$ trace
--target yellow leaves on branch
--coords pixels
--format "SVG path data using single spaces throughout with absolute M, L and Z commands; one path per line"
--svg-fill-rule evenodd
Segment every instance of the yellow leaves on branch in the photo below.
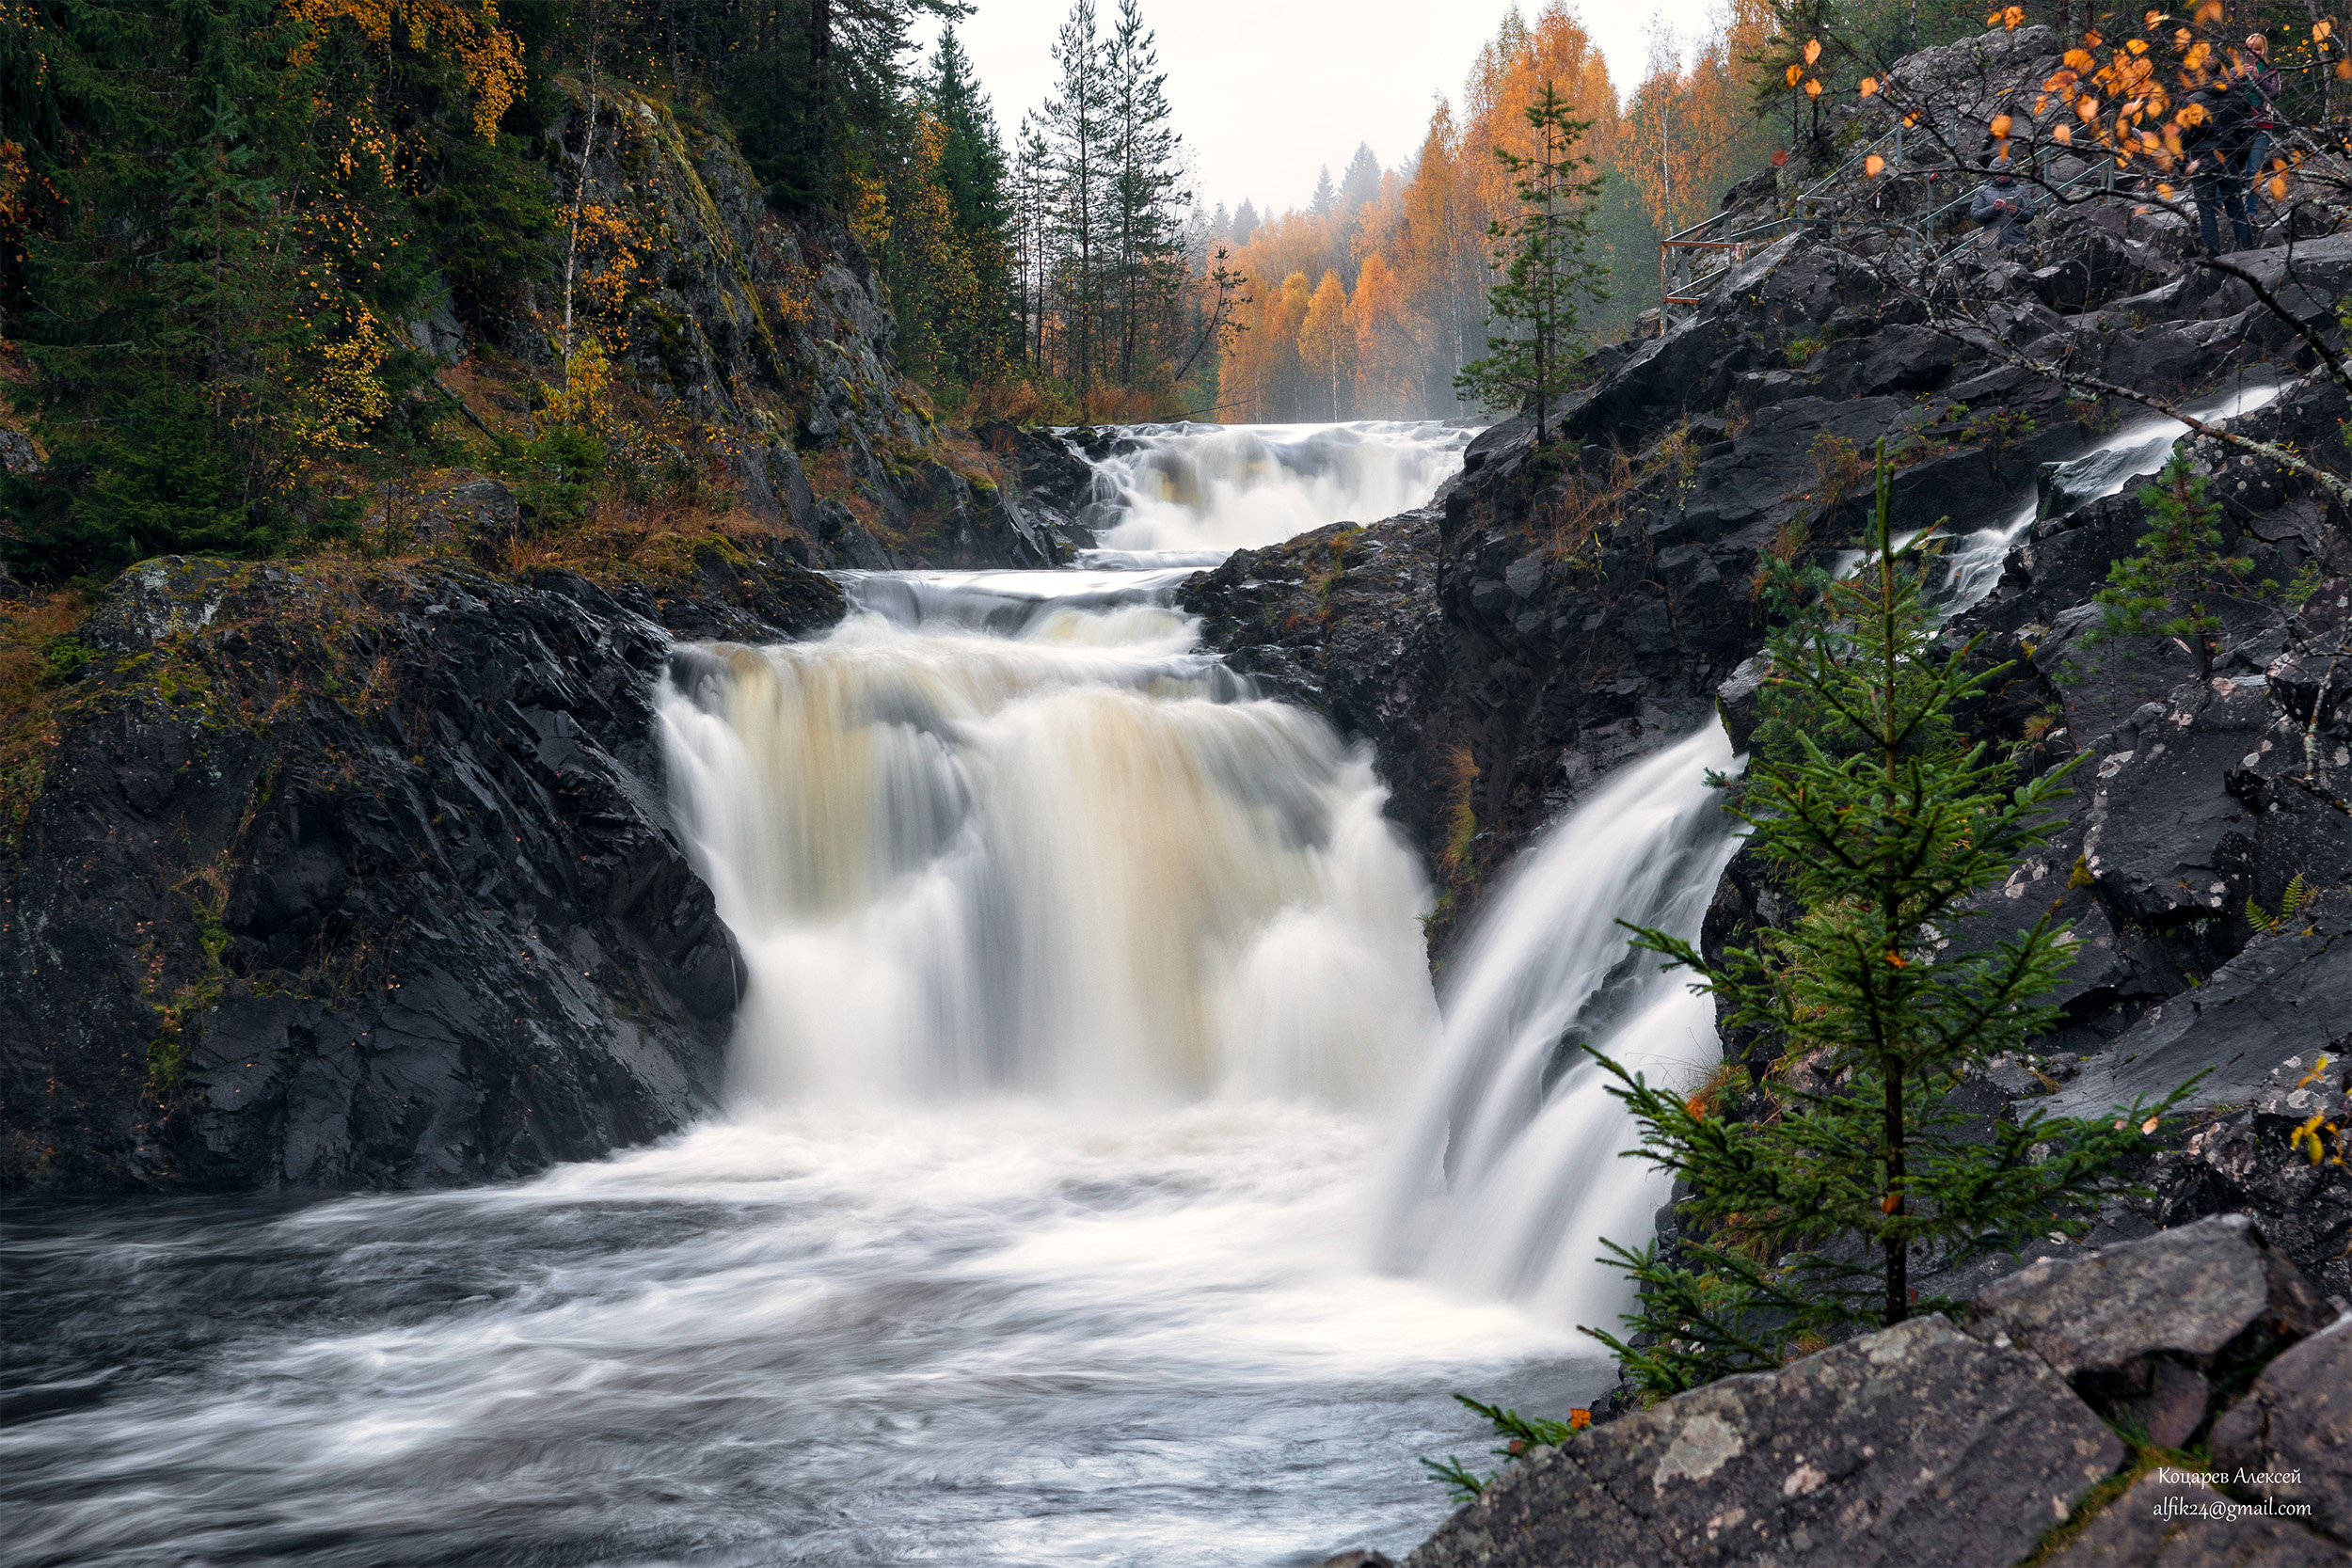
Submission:
M 1872 178 L 1880 176 L 1886 166 L 1885 158 L 1876 153 L 1871 153 L 1866 157 L 1865 164 L 1866 175 Z
M 389 408 L 390 397 L 377 372 L 392 348 L 373 312 L 362 309 L 350 321 L 346 332 L 316 348 L 301 373 L 288 375 L 288 393 L 275 408 L 286 433 L 311 457 L 324 460 L 366 447 L 368 431 Z
M 2006 140 L 2010 135 L 2013 121 L 2010 114 L 2004 113 L 1994 116 L 1989 124 L 1990 135 L 1997 139 Z
M 1804 74 L 1802 64 L 1792 63 L 1786 69 L 1785 77 L 1786 84 L 1793 88 Z
M 494 136 L 501 119 L 521 91 L 524 71 L 519 42 L 513 33 L 501 27 L 494 0 L 485 0 L 477 7 L 463 0 L 284 0 L 291 14 L 311 24 L 312 31 L 294 52 L 295 61 L 307 60 L 315 50 L 317 31 L 336 22 L 350 21 L 374 47 L 389 46 L 396 26 L 404 33 L 409 48 L 422 53 L 437 39 L 442 48 L 460 62 L 474 103 L 474 132 L 486 140 Z
M 1873 95 L 1878 91 L 1879 84 L 1875 77 L 1864 76 L 1858 85 L 1858 96 L 1866 99 Z
M 600 341 L 591 334 L 579 341 L 564 366 L 564 386 L 548 388 L 546 395 L 548 416 L 551 421 L 601 436 L 607 427 L 611 414 L 610 398 L 612 376 L 611 363 Z
M 1809 67 L 1818 62 L 1823 48 L 1818 40 L 1809 40 L 1804 47 L 1803 55 L 1804 65 Z
M 1805 81 L 1804 89 L 1809 98 L 1818 98 L 1823 89 L 1818 77 Z

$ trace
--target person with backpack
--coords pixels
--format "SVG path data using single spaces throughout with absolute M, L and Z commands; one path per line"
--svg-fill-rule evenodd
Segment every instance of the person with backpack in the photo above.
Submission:
M 2249 143 L 2239 162 L 2239 177 L 2247 187 L 2245 204 L 2249 221 L 2259 224 L 2263 219 L 2266 168 L 2270 151 L 2284 129 L 2276 105 L 2281 90 L 2280 73 L 2266 61 L 2266 37 L 2257 33 L 2245 39 L 2245 60 L 2241 91 L 2249 103 Z
M 2193 92 L 2181 117 L 2187 123 L 2183 150 L 2190 160 L 2189 168 L 2202 242 L 2208 256 L 2224 255 L 2219 244 L 2217 209 L 2231 218 L 2236 249 L 2252 249 L 2256 240 L 2246 214 L 2240 170 L 2249 145 L 2250 111 L 2243 94 L 2224 80 Z

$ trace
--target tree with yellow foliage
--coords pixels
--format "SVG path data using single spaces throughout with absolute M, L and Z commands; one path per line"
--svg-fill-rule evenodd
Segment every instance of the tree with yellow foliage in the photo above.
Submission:
M 1329 417 L 1334 422 L 1342 419 L 1345 395 L 1352 390 L 1355 341 L 1346 291 L 1335 270 L 1327 270 L 1310 299 L 1299 327 L 1299 354 L 1302 364 L 1316 380 L 1318 394 L 1327 388 Z

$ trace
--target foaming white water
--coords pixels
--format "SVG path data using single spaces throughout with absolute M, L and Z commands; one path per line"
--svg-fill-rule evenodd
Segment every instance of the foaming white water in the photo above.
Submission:
M 1457 472 L 1475 430 L 1436 421 L 1362 421 L 1326 425 L 1143 425 L 1127 430 L 1121 450 L 1097 463 L 1097 489 L 1121 507 L 1121 520 L 1104 535 L 1104 564 L 1144 562 L 1152 552 L 1184 552 L 1195 564 L 1232 549 L 1268 546 L 1337 521 L 1375 522 L 1426 504 L 1445 480 Z
M 1134 1117 L 999 1100 L 948 1107 L 783 1105 L 708 1124 L 673 1141 L 505 1188 L 340 1200 L 279 1216 L 253 1201 L 119 1212 L 52 1237 L 21 1229 L 6 1239 L 16 1361 L 97 1381 L 104 1399 L 0 1428 L 0 1504 L 10 1515 L 9 1560 L 115 1564 L 270 1559 L 367 1567 L 467 1561 L 1111 1563 L 1160 1568 L 1295 1562 L 1367 1541 L 1402 1555 L 1446 1510 L 1414 1460 L 1465 1445 L 1450 1388 L 1528 1390 L 1526 1363 L 1575 1348 L 1519 1309 L 1369 1274 L 1357 1189 L 1376 1131 L 1367 1117 L 1310 1103 L 1225 1101 Z M 1533 1390 L 1563 1405 L 1606 1380 Z
M 1109 1102 L 1167 1103 L 1214 1092 L 1310 1096 L 1350 1106 L 1376 1099 L 1435 1020 L 1421 948 L 1426 885 L 1379 815 L 1385 796 L 1368 763 L 1312 715 L 1276 703 L 1236 700 L 1238 682 L 1191 645 L 1190 624 L 1141 594 L 1088 610 L 1041 595 L 1021 611 L 1018 636 L 977 635 L 936 609 L 913 624 L 866 611 L 821 641 L 762 650 L 723 648 L 684 659 L 661 707 L 681 819 L 752 973 L 738 1019 L 738 1080 L 760 1099 L 809 1092 L 909 1098 L 1016 1091 Z
M 1597 1264 L 1603 1236 L 1632 1246 L 1646 1239 L 1668 1187 L 1639 1162 L 1617 1157 L 1634 1144 L 1632 1123 L 1580 1045 L 1587 1042 L 1655 1082 L 1677 1083 L 1709 1068 L 1721 1054 L 1709 1000 L 1691 994 L 1687 974 L 1661 971 L 1656 956 L 1632 953 L 1620 919 L 1694 938 L 1723 866 L 1737 847 L 1707 773 L 1730 769 L 1734 757 L 1720 726 L 1712 727 L 1623 770 L 1526 850 L 1458 956 L 1445 1000 L 1442 1047 L 1406 1100 L 1406 1124 L 1387 1173 L 1381 1240 L 1388 1265 L 1477 1292 L 1525 1301 L 1548 1322 L 1609 1326 L 1631 1297 L 1620 1275 Z
M 2065 466 L 2096 480 L 2077 504 L 2117 494 L 2135 481 L 2155 474 L 2169 461 L 2175 442 L 2190 429 L 2180 420 L 2160 417 L 2132 422 Z M 1963 535 L 1951 555 L 1946 582 L 1950 594 L 1949 613 L 1958 614 L 1982 601 L 1998 582 L 2008 550 L 2037 520 L 2039 499 L 2026 500 L 2005 523 Z M 2187 413 L 2202 421 L 2225 419 L 2255 411 L 2280 396 L 2280 385 L 2274 379 L 2243 385 L 2223 395 L 2188 406 Z

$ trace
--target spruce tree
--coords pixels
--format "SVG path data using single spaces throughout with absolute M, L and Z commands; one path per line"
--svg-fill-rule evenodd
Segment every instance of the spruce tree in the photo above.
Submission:
M 2178 638 L 2195 652 L 2203 674 L 2211 673 L 2214 635 L 2222 625 L 2215 601 L 2277 586 L 2273 583 L 2252 584 L 2245 580 L 2254 564 L 2249 558 L 2223 555 L 2219 505 L 2208 498 L 2206 481 L 2184 455 L 2176 455 L 2137 498 L 2147 510 L 2150 525 L 2132 554 L 2111 563 L 2107 582 L 2094 595 L 2103 614 L 2089 640 L 2094 643 L 2139 634 Z
M 1060 28 L 1052 55 L 1060 72 L 1056 95 L 1045 103 L 1041 117 L 1051 146 L 1057 182 L 1050 230 L 1057 253 L 1054 283 L 1063 314 L 1067 357 L 1083 416 L 1102 353 L 1101 332 L 1113 228 L 1112 199 L 1118 175 L 1117 120 L 1095 0 L 1073 0 L 1072 10 Z
M 1581 300 L 1597 305 L 1606 300 L 1606 270 L 1586 256 L 1591 229 L 1590 204 L 1604 183 L 1576 147 L 1591 122 L 1573 119 L 1570 105 L 1547 79 L 1524 112 L 1537 150 L 1528 157 L 1498 146 L 1494 155 L 1513 177 L 1519 210 L 1509 223 L 1497 219 L 1488 229 L 1501 278 L 1488 291 L 1489 322 L 1502 324 L 1503 332 L 1488 338 L 1488 356 L 1463 367 L 1454 386 L 1491 408 L 1533 405 L 1538 445 L 1547 440 L 1550 403 L 1573 385 Z
M 1876 516 L 1863 564 L 1769 642 L 1779 741 L 1758 747 L 1730 810 L 1750 828 L 1750 845 L 1804 911 L 1790 927 L 1714 961 L 1663 930 L 1639 929 L 1634 942 L 1694 973 L 1726 1025 L 1777 1039 L 1785 1068 L 1768 1086 L 1775 1113 L 1738 1123 L 1601 1058 L 1641 1129 L 1637 1156 L 1690 1186 L 1677 1209 L 1694 1240 L 1677 1262 L 1604 1243 L 1644 1288 L 1635 1345 L 1596 1329 L 1648 1392 L 1666 1395 L 1724 1374 L 1776 1367 L 1796 1337 L 1902 1322 L 1915 1308 L 1909 1273 L 1915 1257 L 1946 1262 L 2055 1230 L 2079 1231 L 2079 1205 L 2183 1094 L 2087 1121 L 2033 1112 L 1988 1122 L 1952 1098 L 1967 1070 L 2049 1030 L 2058 1015 L 2043 1000 L 2071 961 L 2072 937 L 2047 909 L 2026 929 L 1994 941 L 1974 936 L 1981 897 L 2048 837 L 2065 767 L 2018 786 L 2009 753 L 1959 736 L 1952 711 L 2003 672 L 1970 670 L 1976 643 L 1942 649 L 1928 582 L 1934 557 L 1889 548 L 1888 471 L 1881 447 Z
M 1113 194 L 1117 253 L 1114 267 L 1115 308 L 1118 313 L 1118 379 L 1130 385 L 1136 380 L 1139 356 L 1150 358 L 1155 327 L 1165 326 L 1184 281 L 1183 231 L 1176 214 L 1190 202 L 1180 165 L 1181 138 L 1173 130 L 1153 32 L 1143 24 L 1138 0 L 1120 0 L 1119 12 L 1104 49 L 1117 146 L 1117 168 Z

